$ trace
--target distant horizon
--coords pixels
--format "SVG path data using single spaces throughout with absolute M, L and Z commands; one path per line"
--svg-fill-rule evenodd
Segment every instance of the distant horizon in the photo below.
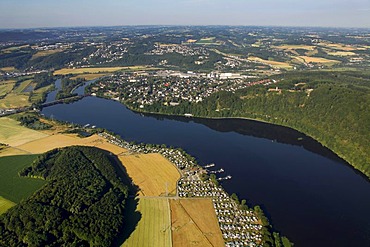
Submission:
M 148 25 L 161 26 L 260 26 L 306 27 L 352 28 L 370 28 L 370 0 L 303 0 L 299 1 L 293 0 L 261 0 L 257 1 L 247 0 L 144 0 L 137 1 L 131 0 L 122 1 L 118 0 L 65 0 L 61 1 L 53 0 L 0 0 L 0 7 L 2 13 L 0 20 L 0 29 L 24 29 L 70 27 L 98 27 L 121 26 L 144 26 Z
M 174 25 L 168 24 L 132 24 L 130 25 L 97 25 L 75 26 L 47 26 L 41 27 L 43 26 L 35 27 L 20 27 L 14 28 L 0 27 L 0 30 L 28 30 L 43 29 L 41 30 L 49 29 L 53 29 L 76 28 L 111 28 L 118 27 L 116 28 L 123 27 L 254 27 L 275 28 L 311 28 L 316 29 L 314 28 L 321 29 L 359 29 L 370 30 L 370 27 L 360 27 L 352 26 L 354 27 L 332 26 L 304 26 L 272 25 L 238 25 L 216 24 L 190 25 L 182 24 L 172 24 Z

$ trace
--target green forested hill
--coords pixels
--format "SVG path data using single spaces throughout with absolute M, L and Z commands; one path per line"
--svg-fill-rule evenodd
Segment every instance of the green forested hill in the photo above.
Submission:
M 31 166 L 21 171 L 19 175 L 43 179 L 48 182 L 30 197 L 12 208 L 0 217 L 0 246 L 111 246 L 122 228 L 124 204 L 128 194 L 128 187 L 121 180 L 114 166 L 111 156 L 102 150 L 90 147 L 71 147 L 57 150 L 50 151 L 38 157 Z
M 291 127 L 300 131 L 314 138 L 326 146 L 363 173 L 370 177 L 370 82 L 370 73 L 354 71 L 346 72 L 303 72 L 291 73 L 274 77 L 279 83 L 266 86 L 256 86 L 233 93 L 221 92 L 213 95 L 201 103 L 189 105 L 185 103 L 176 107 L 165 107 L 157 105 L 152 106 L 148 111 L 172 114 L 192 113 L 196 116 L 211 117 L 243 117 L 256 119 Z M 277 88 L 277 91 L 272 91 Z

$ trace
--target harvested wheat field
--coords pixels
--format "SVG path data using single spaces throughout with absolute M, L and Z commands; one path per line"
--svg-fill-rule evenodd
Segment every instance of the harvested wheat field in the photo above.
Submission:
M 177 200 L 170 200 L 172 230 L 173 247 L 188 246 L 225 246 L 223 238 L 218 223 L 211 199 L 181 199 Z
M 335 65 L 333 64 L 341 63 L 340 61 L 327 59 L 318 57 L 299 56 L 299 58 L 303 59 L 306 63 L 319 63 L 329 65 Z
M 9 118 L 3 117 L 4 118 L 0 118 L 0 143 L 4 143 L 14 147 L 14 146 L 18 146 L 31 141 L 47 137 L 48 135 L 45 134 L 22 126 L 18 122 L 14 120 Z
M 10 147 L 6 147 L 8 148 L 5 148 L 1 150 L 0 151 L 0 157 L 11 156 L 19 155 L 23 155 L 30 154 L 30 153 L 23 150 L 21 150 L 16 148 Z
M 126 169 L 128 174 L 132 179 L 133 181 L 140 189 L 139 195 L 144 196 L 158 196 L 166 194 L 166 185 L 168 194 L 176 194 L 176 188 L 177 182 L 180 177 L 180 175 L 178 171 L 173 164 L 161 155 L 159 154 L 139 154 L 135 155 L 124 155 L 118 156 L 123 165 Z
M 57 135 L 52 135 L 38 140 L 32 141 L 17 147 L 18 148 L 27 152 L 34 154 L 43 153 L 52 149 L 70 146 L 76 145 L 87 146 L 92 146 L 100 148 L 111 152 L 115 154 L 119 154 L 126 151 L 126 150 L 115 145 L 109 143 L 103 138 L 97 135 L 95 135 L 85 138 L 81 138 L 75 135 L 71 134 L 55 134 Z
M 248 60 L 257 62 L 269 65 L 273 67 L 284 69 L 292 69 L 292 66 L 289 64 L 285 62 L 281 62 L 269 60 L 265 60 L 261 58 L 257 57 L 251 57 L 253 56 L 249 57 L 248 56 Z
M 75 74 L 92 73 L 96 73 L 113 72 L 124 69 L 128 69 L 130 67 L 93 67 L 89 68 L 74 68 L 76 69 L 70 68 L 66 68 L 58 70 L 54 72 L 54 75 L 60 75 Z

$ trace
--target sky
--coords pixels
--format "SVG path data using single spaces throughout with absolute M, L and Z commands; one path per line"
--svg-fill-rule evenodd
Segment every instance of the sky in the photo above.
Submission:
M 332 27 L 363 27 L 370 28 L 370 0 L 0 0 L 0 28 L 24 28 L 47 27 L 88 26 L 114 26 L 137 25 L 240 25 L 251 26 L 255 25 L 262 26 L 309 26 Z

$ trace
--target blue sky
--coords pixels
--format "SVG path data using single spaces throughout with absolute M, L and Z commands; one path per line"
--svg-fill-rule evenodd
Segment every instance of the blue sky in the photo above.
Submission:
M 252 0 L 139 0 L 43 0 L 0 0 L 0 28 L 58 27 L 67 26 L 99 26 L 122 25 L 248 25 L 301 26 L 356 27 L 370 27 L 370 0 Z

